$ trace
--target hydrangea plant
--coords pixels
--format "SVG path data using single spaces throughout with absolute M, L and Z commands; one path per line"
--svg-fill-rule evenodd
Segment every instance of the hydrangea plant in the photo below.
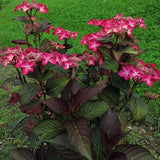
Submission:
M 148 112 L 148 99 L 158 99 L 158 95 L 146 93 L 147 102 L 137 94 L 135 92 L 135 88 L 143 83 L 151 87 L 155 81 L 160 82 L 160 72 L 154 64 L 148 64 L 136 58 L 145 51 L 138 47 L 139 40 L 133 36 L 132 31 L 138 27 L 146 30 L 145 24 L 142 18 L 123 17 L 121 13 L 110 19 L 98 20 L 92 19 L 87 23 L 90 25 L 99 26 L 98 32 L 84 35 L 81 40 L 81 45 L 86 45 L 86 50 L 82 53 L 69 53 L 69 49 L 73 47 L 69 42 L 71 38 L 76 39 L 78 32 L 72 32 L 61 27 L 56 28 L 44 18 L 38 18 L 36 13 L 47 13 L 48 9 L 45 5 L 40 3 L 23 1 L 21 5 L 20 4 L 15 7 L 14 12 L 20 10 L 26 14 L 26 16 L 19 16 L 13 19 L 22 22 L 21 28 L 25 36 L 25 39 L 18 39 L 12 40 L 16 47 L 8 47 L 3 52 L 1 49 L 0 61 L 4 66 L 9 65 L 13 66 L 17 72 L 17 76 L 12 79 L 8 79 L 3 82 L 1 87 L 9 92 L 11 96 L 7 103 L 17 103 L 21 111 L 25 113 L 25 117 L 21 118 L 21 122 L 25 121 L 25 129 L 28 133 L 30 138 L 35 145 L 35 148 L 17 148 L 11 152 L 13 160 L 23 159 L 32 160 L 78 160 L 127 160 L 154 159 L 148 151 L 140 146 L 130 144 L 126 145 L 121 143 L 121 139 L 126 135 L 125 129 L 129 120 L 138 121 L 144 120 Z M 45 39 L 42 37 L 44 33 L 53 35 L 58 38 L 58 42 L 53 40 Z M 12 92 L 12 88 L 17 84 L 20 86 L 17 92 Z

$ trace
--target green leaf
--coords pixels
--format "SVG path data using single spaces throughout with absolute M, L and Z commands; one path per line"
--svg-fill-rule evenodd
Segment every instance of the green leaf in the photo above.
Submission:
M 31 102 L 31 101 L 37 93 L 39 88 L 38 89 L 38 85 L 34 83 L 26 83 L 28 84 L 23 84 L 19 91 L 20 100 L 22 104 L 25 104 Z
M 25 148 L 18 148 L 12 151 L 11 152 L 12 160 L 36 160 L 36 158 L 34 154 L 33 155 L 33 151 L 32 153 L 29 149 Z
M 39 72 L 37 67 L 35 67 L 33 71 L 34 72 L 29 72 L 27 75 L 27 77 L 32 78 L 40 82 L 41 81 L 41 77 L 40 72 Z
M 45 81 L 49 79 L 49 78 L 53 77 L 53 72 L 49 70 L 47 70 L 43 72 L 42 75 L 42 79 L 40 80 Z
M 40 141 L 41 140 L 44 140 L 45 138 L 45 140 L 53 138 L 55 136 L 64 130 L 64 128 L 62 124 L 62 123 L 57 120 L 53 119 L 55 120 L 47 120 L 40 122 L 38 125 L 37 124 L 33 130 L 34 133 L 38 136 L 39 136 Z
M 113 59 L 113 58 L 109 58 L 106 60 L 105 61 L 102 65 L 102 68 L 104 68 L 108 70 L 112 70 L 114 72 L 118 72 L 119 64 L 120 63 L 116 63 L 118 62 Z
M 43 140 L 46 142 L 52 145 L 62 156 L 68 160 L 83 160 L 83 158 L 73 146 L 70 145 L 72 144 L 70 144 L 66 135 L 67 134 L 62 134 L 60 135 L 59 135 L 52 139 L 48 140 Z
M 111 85 L 109 85 L 105 88 L 104 88 L 100 94 L 98 94 L 99 97 L 105 101 L 110 105 L 117 105 L 119 103 L 120 93 L 119 89 L 118 89 Z
M 92 140 L 93 148 L 96 154 L 96 160 L 100 160 L 103 159 L 101 153 L 102 155 L 103 145 L 102 147 L 101 135 L 100 130 L 97 128 L 95 128 L 92 132 Z
M 76 117 L 84 117 L 88 119 L 89 120 L 91 120 L 97 117 L 99 117 L 103 115 L 108 109 L 108 105 L 105 101 L 99 100 L 97 101 L 90 101 L 88 102 L 77 112 Z
M 113 48 L 112 52 L 116 61 L 119 62 L 120 60 L 120 59 L 124 53 L 123 54 L 123 49 L 118 50 L 118 51 L 114 49 Z
M 66 123 L 65 126 L 67 130 L 67 133 L 68 139 L 71 145 L 75 147 L 78 151 L 78 152 L 89 160 L 93 160 L 92 156 L 91 141 L 90 136 L 91 138 L 91 129 L 87 119 L 82 119 L 84 118 L 74 121 L 76 122 L 71 122 L 71 121 Z
M 10 93 L 11 90 L 13 86 L 16 79 L 14 78 L 10 78 L 6 79 L 6 80 L 2 82 L 1 87 L 3 89 Z
M 136 160 L 155 160 L 155 159 L 148 150 L 138 145 L 132 145 L 128 144 L 130 145 L 120 145 L 115 149 L 113 153 L 116 152 L 124 153 L 127 157 L 127 159 Z
M 99 45 L 98 50 L 102 55 L 104 57 L 110 57 L 111 59 L 111 50 L 104 46 L 100 46 Z
M 48 149 L 46 155 L 47 159 L 46 157 L 46 160 L 65 160 L 60 156 L 61 155 L 57 153 L 55 148 L 51 145 L 48 145 Z
M 59 73 L 57 74 L 65 75 L 66 71 L 64 70 L 63 69 L 60 65 L 56 65 L 49 63 L 48 64 L 44 66 L 44 70 L 49 70 L 56 74 Z
M 118 116 L 119 119 L 121 124 L 121 131 L 125 131 L 123 130 L 127 127 L 128 121 L 127 116 L 123 113 L 125 112 L 121 112 Z
M 123 51 L 123 53 L 128 54 L 135 55 L 139 55 L 146 52 L 144 51 L 146 50 L 138 49 L 136 51 L 136 48 L 135 50 L 133 46 L 130 46 L 126 47 Z
M 127 90 L 129 87 L 130 86 L 129 81 L 127 81 L 122 77 L 120 77 L 117 73 L 111 72 L 112 84 L 114 87 L 124 89 L 122 90 Z
M 26 115 L 21 116 L 13 125 L 12 130 L 12 133 L 22 121 L 27 118 Z
M 130 100 L 129 107 L 130 110 L 132 114 L 134 122 L 135 121 L 139 121 L 144 120 L 146 116 L 148 113 L 148 107 L 147 103 L 136 94 L 133 94 Z
M 46 88 L 47 94 L 47 95 L 52 96 L 58 96 L 62 91 L 69 81 L 69 79 L 65 77 L 55 77 L 57 76 L 53 77 L 47 80 L 45 88 Z

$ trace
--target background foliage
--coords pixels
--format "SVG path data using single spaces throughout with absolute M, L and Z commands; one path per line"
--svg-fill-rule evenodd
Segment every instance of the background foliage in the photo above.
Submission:
M 76 53 L 80 53 L 84 50 L 83 46 L 79 45 L 81 37 L 88 33 L 96 31 L 95 27 L 87 25 L 87 22 L 91 19 L 106 19 L 110 18 L 114 16 L 118 13 L 122 13 L 124 16 L 141 17 L 144 19 L 146 26 L 146 30 L 141 30 L 137 29 L 134 34 L 141 38 L 140 47 L 147 51 L 141 58 L 146 62 L 151 63 L 155 63 L 159 70 L 160 54 L 159 55 L 160 47 L 159 43 L 160 39 L 160 13 L 159 15 L 160 7 L 160 0 L 134 0 L 136 1 L 128 0 L 75 0 L 51 0 L 53 1 L 45 0 L 37 0 L 37 1 L 45 4 L 50 9 L 48 14 L 43 15 L 46 19 L 50 21 L 55 28 L 60 26 L 65 29 L 69 29 L 72 31 L 78 31 L 79 33 L 76 40 L 73 44 L 80 47 L 74 47 L 71 52 Z M 22 116 L 22 113 L 19 112 L 16 106 L 15 107 L 11 107 L 5 104 L 5 103 L 8 98 L 4 91 L 0 90 L 0 98 L 1 102 L 0 107 L 0 158 L 5 160 L 10 159 L 8 155 L 10 149 L 16 147 L 27 145 L 24 137 L 24 141 L 22 141 L 18 137 L 24 136 L 25 138 L 25 133 L 20 132 L 20 136 L 18 131 L 12 134 L 11 133 L 11 127 L 13 123 L 17 118 Z M 0 47 L 4 49 L 7 46 L 13 46 L 10 40 L 17 38 L 24 38 L 19 27 L 18 29 L 18 24 L 11 20 L 15 17 L 20 13 L 13 14 L 13 9 L 17 4 L 22 2 L 19 0 L 14 0 L 10 1 L 4 0 L 0 1 L 2 9 L 0 11 Z M 153 140 L 158 138 L 160 130 L 160 126 L 158 125 L 160 121 L 160 102 L 152 103 L 150 107 L 151 114 L 147 117 L 145 125 L 145 129 L 150 130 L 149 133 L 151 133 L 150 139 L 150 143 L 154 142 Z M 8 68 L 3 69 L 0 65 L 0 82 L 7 77 L 12 75 L 15 72 Z M 138 90 L 141 94 L 148 89 L 154 92 L 160 93 L 160 86 L 155 84 L 152 89 L 148 87 L 144 86 Z M 128 141 L 132 141 L 132 138 L 128 137 Z M 143 134 L 147 134 L 146 132 L 142 132 Z M 46 37 L 51 39 L 53 37 Z M 3 74 L 7 72 L 7 74 Z

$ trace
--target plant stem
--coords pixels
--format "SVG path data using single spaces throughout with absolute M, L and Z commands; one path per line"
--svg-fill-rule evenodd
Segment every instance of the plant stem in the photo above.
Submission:
M 24 84 L 23 80 L 21 76 L 21 74 L 18 68 L 16 68 L 16 70 L 18 74 L 20 80 L 22 84 Z
M 25 83 L 27 83 L 25 76 L 23 75 L 24 84 Z

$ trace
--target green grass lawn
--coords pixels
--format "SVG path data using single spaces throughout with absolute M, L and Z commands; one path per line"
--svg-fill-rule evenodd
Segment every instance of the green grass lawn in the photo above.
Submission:
M 131 16 L 135 18 L 140 17 L 145 21 L 146 26 L 146 30 L 140 29 L 136 29 L 133 34 L 141 39 L 140 47 L 147 51 L 140 58 L 149 63 L 155 63 L 159 70 L 160 68 L 160 0 L 94 0 L 38 0 L 35 2 L 40 2 L 46 5 L 50 12 L 46 14 L 39 14 L 39 17 L 43 17 L 47 19 L 55 28 L 60 26 L 73 32 L 76 31 L 79 33 L 76 40 L 70 41 L 76 46 L 69 52 L 77 53 L 81 53 L 85 48 L 82 46 L 80 46 L 80 41 L 81 37 L 88 33 L 96 32 L 97 28 L 86 24 L 91 19 L 106 19 L 111 18 L 117 14 L 121 13 L 125 16 Z M 7 101 L 8 95 L 2 90 L 0 90 L 0 98 L 1 102 L 0 107 L 0 159 L 5 160 L 9 160 L 8 156 L 9 150 L 20 145 L 25 145 L 25 141 L 21 142 L 18 138 L 14 139 L 19 133 L 17 131 L 14 135 L 10 135 L 10 129 L 13 123 L 16 119 L 22 115 L 16 106 L 12 108 L 11 106 L 8 106 L 4 103 Z M 8 46 L 15 46 L 11 42 L 11 40 L 16 39 L 25 39 L 19 27 L 19 23 L 13 20 L 16 16 L 20 16 L 22 12 L 18 11 L 14 13 L 13 11 L 16 5 L 23 2 L 20 0 L 2 0 L 0 1 L 2 9 L 0 11 L 0 48 L 4 49 Z M 157 137 L 160 136 L 160 102 L 153 102 L 150 106 L 150 110 L 151 112 L 150 117 L 147 122 L 148 123 L 152 122 L 155 129 L 154 135 Z M 140 92 L 148 90 L 160 94 L 160 84 L 158 83 L 151 88 L 144 86 L 137 90 Z M 2 66 L 0 66 L 0 83 L 2 83 L 2 79 L 12 75 L 14 71 L 10 71 L 8 74 L 8 69 L 2 69 Z M 45 34 L 44 38 L 53 39 L 52 35 Z M 22 132 L 22 136 L 26 135 Z

